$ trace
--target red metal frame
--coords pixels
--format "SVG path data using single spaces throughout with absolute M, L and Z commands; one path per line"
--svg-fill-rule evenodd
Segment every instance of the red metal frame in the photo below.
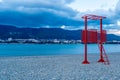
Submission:
M 89 64 L 89 61 L 87 59 L 87 44 L 88 42 L 97 43 L 99 42 L 100 46 L 100 58 L 98 62 L 105 62 L 105 61 L 103 57 L 103 42 L 107 41 L 106 40 L 106 31 L 104 30 L 102 30 L 102 19 L 103 19 L 107 17 L 100 16 L 89 14 L 85 15 L 81 17 L 83 18 L 85 23 L 84 22 L 85 26 L 85 30 L 82 31 L 82 41 L 85 45 L 84 49 L 85 47 L 84 60 L 82 63 L 85 64 Z M 95 30 L 87 30 L 87 21 L 88 19 L 93 20 L 100 20 L 100 34 L 99 32 L 100 36 L 100 40 L 97 39 L 99 39 L 98 36 L 98 32 Z M 93 38 L 88 38 L 91 37 Z
M 102 43 L 106 42 L 106 34 L 107 34 L 106 30 L 102 30 L 102 37 L 100 36 L 101 34 L 99 30 L 98 33 L 98 43 L 99 41 L 99 44 L 101 39 Z
M 89 29 L 91 30 L 87 30 L 87 43 L 97 43 L 98 39 L 98 35 L 97 30 L 93 30 Z M 85 30 L 82 30 L 82 42 L 85 43 Z

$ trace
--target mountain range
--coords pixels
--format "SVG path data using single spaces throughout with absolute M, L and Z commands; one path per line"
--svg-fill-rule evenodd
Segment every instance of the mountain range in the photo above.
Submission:
M 6 39 L 10 38 L 17 39 L 59 39 L 74 40 L 81 40 L 81 38 L 82 30 L 66 30 L 59 28 L 19 28 L 15 26 L 7 25 L 0 25 L 0 39 Z M 120 36 L 119 36 L 112 34 L 107 34 L 107 41 L 111 41 L 116 40 L 120 41 Z

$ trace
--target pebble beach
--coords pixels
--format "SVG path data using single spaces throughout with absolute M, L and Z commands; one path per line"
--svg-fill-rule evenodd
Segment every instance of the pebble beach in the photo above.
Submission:
M 110 61 L 110 65 L 105 65 L 102 63 L 98 63 L 99 55 L 97 54 L 90 54 L 88 55 L 88 59 L 90 63 L 91 64 L 81 64 L 83 60 L 83 54 L 77 55 L 78 54 L 68 55 L 59 55 L 41 56 L 28 56 L 10 57 L 0 57 L 0 80 L 119 80 L 120 78 L 120 54 L 114 53 L 108 55 Z

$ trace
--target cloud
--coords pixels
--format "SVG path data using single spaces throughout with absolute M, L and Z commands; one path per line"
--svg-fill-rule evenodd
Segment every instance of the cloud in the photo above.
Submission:
M 19 26 L 26 27 L 40 27 L 42 26 L 59 27 L 63 25 L 68 26 L 76 26 L 81 25 L 82 22 L 76 19 L 75 20 L 75 16 L 79 13 L 78 12 L 74 10 L 67 6 L 65 6 L 73 1 L 74 0 L 58 0 L 60 1 L 52 0 L 22 0 L 23 1 L 19 0 L 5 0 L 1 3 L 0 10 L 0 23 L 3 24 L 7 24 Z
M 119 9 L 120 5 L 120 0 L 119 0 L 117 4 L 116 5 L 116 12 L 119 13 L 120 13 L 120 7 Z
M 114 34 L 120 36 L 120 30 L 116 29 L 109 29 L 108 32 L 108 34 Z
M 64 29 L 66 26 L 64 25 L 63 24 L 60 28 Z
M 0 0 L 0 3 L 4 1 L 2 0 Z
M 117 20 L 117 25 L 120 26 L 120 20 Z
M 40 0 L 0 0 L 0 24 L 7 24 L 14 25 L 20 27 L 40 27 L 55 28 L 53 27 L 68 29 L 83 29 L 84 24 L 84 20 L 80 17 L 86 14 L 94 14 L 104 16 L 108 17 L 107 18 L 103 20 L 103 28 L 107 30 L 112 29 L 120 29 L 118 26 L 119 25 L 120 17 L 120 8 L 119 10 L 120 4 L 120 0 L 117 4 L 115 10 L 111 9 L 103 10 L 105 9 L 97 9 L 93 11 L 93 10 L 91 11 L 89 10 L 85 12 L 79 12 L 75 10 L 68 6 L 70 4 L 75 2 L 75 0 Z M 90 20 L 89 22 L 88 20 L 88 27 L 98 29 L 99 27 L 100 22 L 98 21 L 94 21 Z M 106 6 L 103 3 L 102 7 Z

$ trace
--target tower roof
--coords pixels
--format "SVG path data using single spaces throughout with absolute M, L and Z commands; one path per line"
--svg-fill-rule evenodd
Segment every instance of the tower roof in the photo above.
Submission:
M 84 19 L 86 18 L 89 19 L 94 20 L 98 20 L 106 18 L 107 17 L 95 15 L 91 14 L 87 14 L 81 17 Z

